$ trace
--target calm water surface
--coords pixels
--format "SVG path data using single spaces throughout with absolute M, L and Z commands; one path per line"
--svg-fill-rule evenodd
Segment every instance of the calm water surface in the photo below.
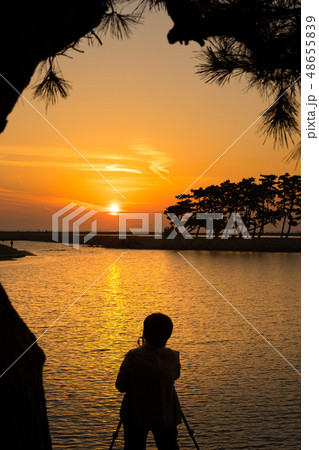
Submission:
M 176 385 L 182 407 L 195 433 L 201 449 L 266 449 L 279 448 L 292 450 L 300 448 L 300 377 L 276 351 L 230 306 L 229 301 L 299 372 L 300 368 L 300 254 L 268 254 L 185 251 L 183 255 L 224 297 L 220 295 L 174 251 L 129 250 L 70 309 L 39 341 L 46 354 L 44 378 L 48 412 L 54 449 L 107 449 L 117 424 L 122 395 L 114 387 L 117 371 L 126 351 L 133 347 L 141 334 L 144 317 L 153 311 L 161 311 L 172 316 L 175 326 L 169 346 L 181 352 L 182 374 Z M 15 247 L 33 252 L 38 256 L 0 263 L 1 280 L 14 306 L 37 337 L 107 269 L 123 252 L 117 249 L 83 248 L 79 251 L 57 244 L 18 242 Z M 182 424 L 179 428 L 181 450 L 194 448 Z M 123 448 L 122 432 L 114 448 Z M 148 448 L 155 448 L 150 435 Z

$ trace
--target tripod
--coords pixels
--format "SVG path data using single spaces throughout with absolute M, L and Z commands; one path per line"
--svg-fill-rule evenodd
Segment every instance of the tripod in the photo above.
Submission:
M 199 450 L 200 450 L 198 445 L 194 436 L 194 432 L 190 427 L 184 414 L 182 410 L 181 411 L 181 415 L 182 419 L 191 438 L 193 442 L 196 449 Z M 112 450 L 115 442 L 118 436 L 122 423 L 122 419 L 120 419 L 115 432 L 114 431 L 112 441 L 110 445 L 109 450 Z
M 118 436 L 122 423 L 122 419 L 120 419 L 120 420 L 117 427 L 115 433 L 114 431 L 112 441 L 110 445 L 109 450 L 112 450 L 115 442 Z

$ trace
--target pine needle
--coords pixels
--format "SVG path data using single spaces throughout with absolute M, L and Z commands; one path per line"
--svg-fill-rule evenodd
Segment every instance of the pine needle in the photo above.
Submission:
M 127 38 L 131 35 L 132 31 L 132 27 L 139 23 L 140 23 L 140 17 L 136 16 L 132 14 L 121 14 L 115 11 L 110 12 L 106 12 L 99 25 L 99 30 L 105 33 L 109 31 L 112 37 L 119 39 Z
M 38 98 L 46 101 L 46 110 L 50 104 L 53 105 L 57 102 L 59 96 L 62 98 L 66 98 L 68 95 L 72 85 L 68 82 L 57 74 L 51 65 L 45 76 L 41 82 L 34 86 L 34 91 L 33 98 Z

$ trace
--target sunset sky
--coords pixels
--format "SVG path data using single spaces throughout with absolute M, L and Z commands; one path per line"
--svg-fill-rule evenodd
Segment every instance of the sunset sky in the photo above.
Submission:
M 234 81 L 222 88 L 204 83 L 196 73 L 198 44 L 193 43 L 188 46 L 169 45 L 166 36 L 173 23 L 164 12 L 148 13 L 143 23 L 135 29 L 130 39 L 119 41 L 108 36 L 103 38 L 103 45 L 88 46 L 84 39 L 81 47 L 86 53 L 71 52 L 73 59 L 63 57 L 59 59 L 63 74 L 73 87 L 69 97 L 46 111 L 45 103 L 32 99 L 32 87 L 22 93 L 34 106 L 77 150 L 73 149 L 54 129 L 21 98 L 10 115 L 7 127 L 0 137 L 1 180 L 0 185 L 1 209 L 0 230 L 39 230 L 51 229 L 51 215 L 59 209 L 72 202 L 100 211 L 100 229 L 117 229 L 117 217 L 107 212 L 112 204 L 126 212 L 161 212 L 175 201 L 174 196 L 181 194 L 250 126 L 270 103 L 270 99 L 261 99 L 257 91 L 244 92 L 245 84 Z M 282 160 L 288 153 L 287 149 L 274 150 L 271 138 L 264 145 L 264 137 L 257 134 L 256 124 L 192 187 L 208 186 L 229 179 L 237 181 L 242 178 L 264 174 L 300 173 L 293 164 L 288 165 Z M 115 191 L 77 152 L 81 153 L 116 189 Z M 36 72 L 32 84 L 39 77 Z

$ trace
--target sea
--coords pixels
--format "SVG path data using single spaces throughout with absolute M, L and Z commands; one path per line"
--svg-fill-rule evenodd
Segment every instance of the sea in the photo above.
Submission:
M 83 246 L 78 250 L 61 244 L 21 241 L 13 243 L 16 248 L 35 254 L 20 259 L 0 262 L 0 279 L 13 305 L 35 336 L 45 353 L 44 384 L 53 449 L 108 449 L 118 423 L 122 395 L 114 388 L 117 372 L 126 352 L 135 347 L 142 331 L 144 317 L 153 312 L 163 312 L 172 318 L 175 327 L 167 346 L 180 352 L 182 371 L 176 386 L 182 409 L 200 449 L 283 449 L 292 450 L 300 448 L 300 253 L 268 253 L 149 250 L 125 250 Z M 183 422 L 178 428 L 180 449 L 193 449 L 194 445 Z M 123 449 L 123 432 L 122 428 L 113 448 Z M 147 448 L 157 448 L 150 433 Z

